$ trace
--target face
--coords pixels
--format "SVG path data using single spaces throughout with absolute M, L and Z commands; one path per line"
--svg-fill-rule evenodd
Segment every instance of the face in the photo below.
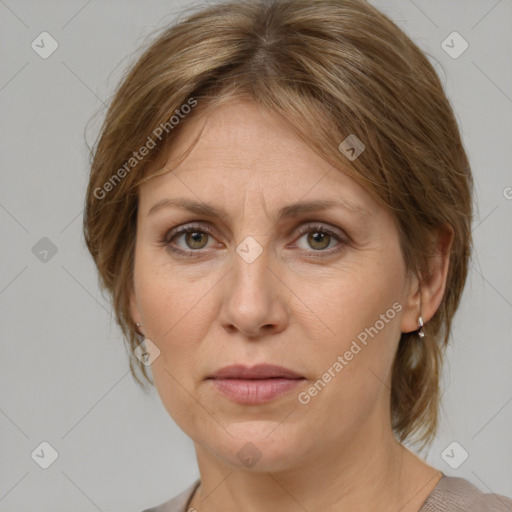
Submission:
M 389 429 L 389 399 L 390 371 L 401 332 L 408 321 L 406 303 L 412 286 L 400 250 L 397 228 L 391 215 L 352 179 L 320 157 L 298 137 L 291 126 L 274 112 L 260 111 L 254 103 L 238 101 L 214 109 L 204 118 L 188 118 L 173 147 L 186 149 L 203 129 L 195 148 L 176 169 L 146 182 L 140 189 L 131 309 L 134 321 L 142 323 L 145 336 L 161 351 L 150 367 L 160 398 L 174 420 L 193 441 L 225 462 L 241 467 L 244 454 L 261 456 L 257 469 L 275 470 L 293 467 L 332 452 L 332 446 L 345 447 L 365 431 Z M 285 369 L 255 374 L 233 373 L 222 378 L 209 378 L 230 365 L 276 365 Z

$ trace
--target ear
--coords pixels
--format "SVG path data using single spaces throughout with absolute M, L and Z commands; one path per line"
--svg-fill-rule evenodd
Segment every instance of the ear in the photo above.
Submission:
M 137 304 L 135 292 L 133 287 L 132 285 L 130 292 L 130 309 L 131 317 L 134 323 L 142 323 L 140 312 Z
M 421 307 L 421 315 L 425 324 L 432 318 L 440 305 L 445 291 L 448 272 L 450 255 L 454 234 L 453 228 L 449 225 L 445 225 L 432 233 L 431 243 L 436 247 L 430 259 L 429 274 L 426 276 L 422 276 L 421 280 L 415 275 L 411 278 L 408 295 L 405 301 L 404 308 L 404 312 L 401 319 L 401 332 L 411 332 L 415 331 L 419 328 L 418 321 Z

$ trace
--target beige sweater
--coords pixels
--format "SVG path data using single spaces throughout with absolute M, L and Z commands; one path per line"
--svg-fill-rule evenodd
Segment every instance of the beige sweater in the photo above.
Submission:
M 512 512 L 512 499 L 496 494 L 485 494 L 467 480 L 460 478 L 443 475 L 437 485 L 428 497 L 418 512 Z M 194 512 L 196 509 L 188 509 L 187 507 L 197 486 L 201 482 L 198 480 L 182 493 L 168 501 L 157 506 L 143 511 L 144 512 Z

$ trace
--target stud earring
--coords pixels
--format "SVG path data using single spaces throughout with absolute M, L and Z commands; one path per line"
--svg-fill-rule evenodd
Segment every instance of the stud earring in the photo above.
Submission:
M 422 339 L 425 337 L 425 332 L 424 334 L 423 329 L 424 323 L 421 315 L 420 314 L 418 321 L 419 329 L 418 334 L 417 332 L 419 338 Z

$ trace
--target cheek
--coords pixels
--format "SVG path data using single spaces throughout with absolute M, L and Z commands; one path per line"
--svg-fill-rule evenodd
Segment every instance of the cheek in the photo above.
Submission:
M 170 264 L 170 258 L 163 249 L 156 254 L 142 252 L 141 257 L 137 260 L 135 272 L 138 300 L 141 311 L 149 330 L 148 337 L 152 336 L 162 350 L 172 349 L 174 351 L 194 344 L 194 340 L 199 341 L 197 336 L 203 322 L 198 322 L 197 318 L 203 318 L 205 306 L 208 300 L 203 300 L 214 283 L 181 267 Z
M 388 395 L 390 372 L 400 334 L 400 317 L 403 306 L 400 302 L 403 292 L 404 276 L 401 258 L 395 247 L 389 247 L 386 257 L 382 251 L 378 257 L 346 263 L 343 270 L 310 290 L 306 296 L 324 325 L 328 325 L 328 337 L 319 340 L 315 347 L 310 347 L 309 357 L 317 379 L 314 389 L 310 388 L 310 401 L 305 407 L 310 410 L 306 413 L 311 419 L 325 417 L 325 408 L 329 409 L 329 417 L 340 425 L 357 424 L 379 404 L 385 404 L 384 398 Z M 314 415 L 315 408 L 320 414 Z
M 182 430 L 195 441 L 197 440 L 195 433 L 195 425 L 202 424 L 209 420 L 204 415 L 204 410 L 198 407 L 198 403 L 194 396 L 195 394 L 185 375 L 181 375 L 178 369 L 179 365 L 174 368 L 169 367 L 169 363 L 159 358 L 151 364 L 151 371 L 157 392 L 164 407 L 169 415 Z
M 382 330 L 381 315 L 385 315 L 386 324 L 385 335 L 389 333 L 391 324 L 396 335 L 399 312 L 391 307 L 402 299 L 404 283 L 404 273 L 400 256 L 395 247 L 389 247 L 387 251 L 380 251 L 361 257 L 345 258 L 339 268 L 329 269 L 322 274 L 309 276 L 303 273 L 294 283 L 294 293 L 300 300 L 294 300 L 293 310 L 297 321 L 310 333 L 314 332 L 321 352 L 337 351 L 342 350 L 361 334 L 378 322 L 377 329 Z
M 195 394 L 194 385 L 198 378 L 194 371 L 200 368 L 198 347 L 206 335 L 213 311 L 208 307 L 207 292 L 215 284 L 207 279 L 188 275 L 167 264 L 154 264 L 155 257 L 141 255 L 136 261 L 135 274 L 138 304 L 146 327 L 146 336 L 158 346 L 160 354 L 150 367 L 156 389 L 166 410 L 182 428 L 194 421 L 197 410 L 197 404 L 191 396 Z

